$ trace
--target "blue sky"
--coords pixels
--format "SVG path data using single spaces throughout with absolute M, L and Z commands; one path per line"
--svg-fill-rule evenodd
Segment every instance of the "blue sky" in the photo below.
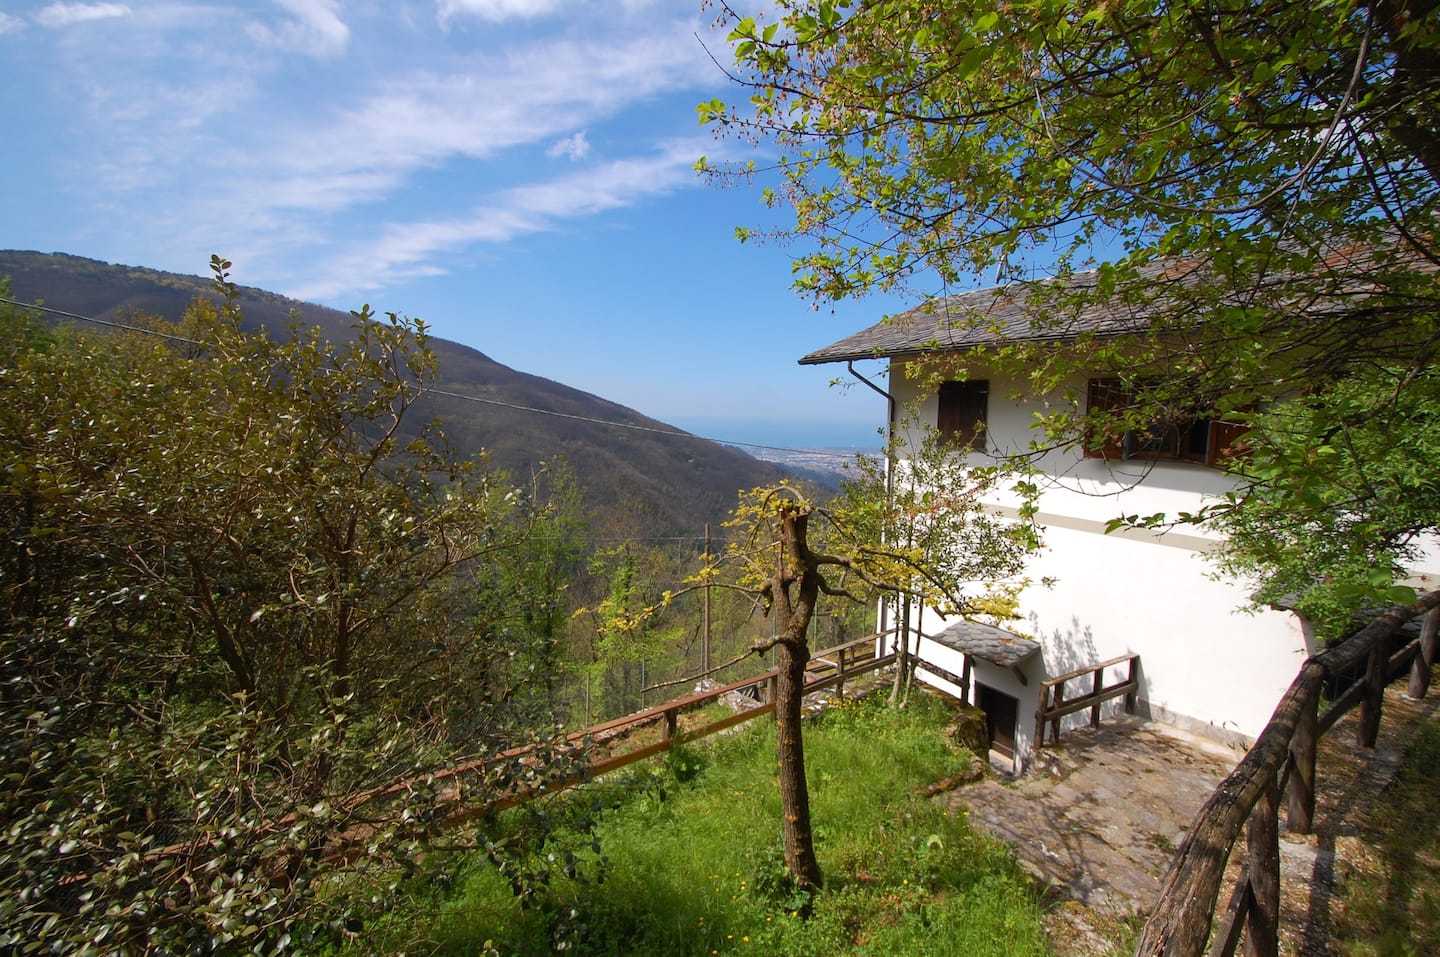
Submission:
M 697 158 L 766 159 L 735 141 L 718 141 L 697 122 L 695 104 L 713 97 L 742 97 L 712 60 L 729 61 L 724 40 L 696 0 L 355 0 L 255 0 L 251 2 L 21 2 L 0 11 L 0 94 L 9 142 L 0 159 L 6 185 L 0 245 L 201 274 L 213 252 L 233 260 L 235 281 L 350 310 L 363 303 L 424 318 L 438 335 L 471 345 L 507 365 L 566 383 L 712 437 L 779 444 L 824 445 L 871 440 L 885 409 L 868 388 L 830 388 L 841 367 L 799 367 L 796 359 L 909 304 L 893 298 L 816 309 L 790 291 L 790 248 L 738 243 L 733 229 L 768 222 L 756 188 L 717 189 L 695 177 Z

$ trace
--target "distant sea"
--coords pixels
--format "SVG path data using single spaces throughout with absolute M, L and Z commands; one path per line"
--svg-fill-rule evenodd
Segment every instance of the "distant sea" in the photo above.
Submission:
M 671 424 L 694 434 L 726 444 L 742 445 L 749 444 L 800 450 L 878 451 L 884 443 L 877 431 L 878 423 L 855 423 L 782 421 L 704 417 L 673 417 L 668 419 Z

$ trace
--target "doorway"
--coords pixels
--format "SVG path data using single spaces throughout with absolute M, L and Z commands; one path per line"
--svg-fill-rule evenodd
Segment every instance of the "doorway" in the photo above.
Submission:
M 1018 699 L 981 683 L 976 682 L 976 704 L 985 714 L 986 726 L 993 750 L 1008 758 L 1015 759 L 1015 743 L 1019 706 Z

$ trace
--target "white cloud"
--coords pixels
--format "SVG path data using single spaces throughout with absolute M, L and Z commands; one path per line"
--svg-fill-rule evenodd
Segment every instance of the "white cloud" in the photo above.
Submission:
M 568 137 L 562 138 L 551 145 L 546 151 L 547 156 L 553 158 L 564 158 L 576 161 L 586 158 L 590 151 L 590 146 L 585 131 L 581 130 Z
M 261 43 L 320 57 L 337 55 L 345 50 L 350 38 L 350 30 L 338 14 L 338 0 L 275 0 L 290 14 L 290 18 L 275 28 L 259 23 L 251 23 L 248 28 L 251 35 Z
M 499 22 L 514 18 L 536 18 L 550 14 L 561 8 L 562 0 L 439 0 L 438 10 L 441 23 L 446 23 L 458 15 L 474 16 L 492 22 Z
M 25 26 L 25 22 L 20 18 L 0 12 L 0 35 L 18 31 Z
M 503 243 L 525 235 L 559 228 L 564 222 L 630 206 L 695 183 L 694 160 L 704 148 L 700 140 L 670 143 L 655 155 L 621 160 L 549 181 L 507 190 L 476 206 L 460 217 L 390 224 L 381 230 L 379 238 L 359 249 L 352 249 L 316 269 L 314 280 L 288 294 L 306 300 L 324 299 L 360 290 L 380 288 L 419 276 L 435 275 L 439 270 L 430 260 L 437 255 L 479 244 Z
M 130 7 L 119 3 L 79 3 L 55 2 L 41 9 L 36 15 L 35 21 L 45 27 L 58 28 L 81 22 L 128 16 L 132 13 Z
M 638 36 L 623 44 L 553 41 L 473 63 L 468 71 L 449 74 L 419 73 L 389 81 L 383 89 L 339 114 L 328 124 L 309 124 L 279 143 L 264 174 L 264 185 L 244 184 L 247 196 L 263 195 L 271 206 L 330 211 L 373 200 L 400 185 L 413 172 L 460 159 L 482 161 L 510 148 L 542 142 L 583 124 L 606 118 L 650 96 L 688 84 L 700 69 L 689 35 Z
M 318 62 L 235 42 L 235 25 L 218 23 L 186 0 L 136 7 L 120 31 L 47 32 L 46 85 L 66 141 L 78 146 L 61 157 L 76 172 L 62 181 L 86 206 L 74 219 L 99 237 L 125 233 L 126 256 L 155 265 L 192 267 L 216 250 L 312 297 L 388 284 L 434 270 L 449 254 L 535 233 L 690 181 L 693 159 L 715 147 L 697 144 L 658 174 L 654 160 L 629 190 L 619 185 L 624 163 L 520 190 L 499 191 L 531 174 L 540 154 L 597 163 L 587 135 L 603 130 L 607 144 L 628 140 L 636 153 L 694 119 L 683 101 L 668 120 L 669 97 L 716 83 L 717 71 L 694 41 L 694 19 L 651 18 L 622 32 L 609 20 L 546 38 L 533 25 L 442 35 L 433 21 L 403 22 L 375 7 L 297 0 L 261 7 L 269 43 L 293 42 L 312 50 L 346 47 L 345 55 Z M 377 248 L 375 274 L 356 267 L 355 247 Z M 547 173 L 580 172 L 578 168 L 544 166 Z M 128 55 L 111 56 L 118 43 Z

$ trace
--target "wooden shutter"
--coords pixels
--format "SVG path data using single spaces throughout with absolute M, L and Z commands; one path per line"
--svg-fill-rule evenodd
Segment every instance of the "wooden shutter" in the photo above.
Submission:
M 969 380 L 961 382 L 944 382 L 939 388 L 937 427 L 942 436 L 950 440 L 959 448 L 984 452 L 986 448 L 989 380 Z
M 1090 379 L 1087 384 L 1087 412 L 1105 413 L 1122 410 L 1129 404 L 1129 397 L 1118 379 Z M 1123 431 L 1108 431 L 1103 434 L 1090 434 L 1086 436 L 1084 454 L 1088 458 L 1101 458 L 1118 460 L 1123 458 L 1125 437 Z
M 1212 421 L 1206 465 L 1223 466 L 1228 460 L 1244 455 L 1245 451 L 1243 437 L 1249 429 L 1248 425 L 1236 422 L 1228 422 L 1217 419 Z

